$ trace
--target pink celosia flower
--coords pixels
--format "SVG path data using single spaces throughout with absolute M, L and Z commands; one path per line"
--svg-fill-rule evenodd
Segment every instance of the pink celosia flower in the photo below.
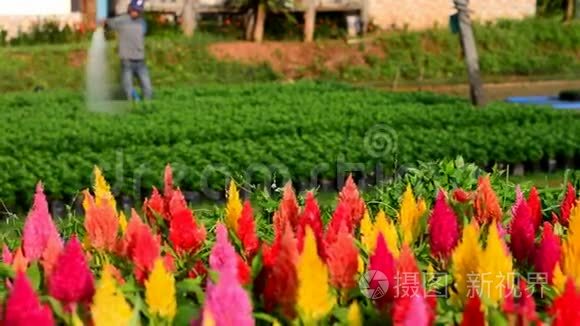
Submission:
M 55 324 L 50 307 L 41 303 L 25 274 L 18 272 L 13 286 L 6 303 L 6 308 L 2 324 L 7 325 L 23 326 L 27 325 L 42 326 L 50 326 Z
M 517 197 L 517 200 L 512 210 L 513 218 L 511 222 L 510 229 L 511 250 L 515 259 L 523 263 L 529 260 L 534 250 L 535 234 L 534 222 L 531 213 L 529 206 L 520 191 Z
M 13 255 L 12 253 L 6 244 L 3 244 L 2 255 L 2 262 L 6 264 L 11 265 L 13 261 Z
M 439 191 L 434 208 L 429 220 L 430 249 L 433 256 L 440 257 L 447 259 L 457 244 L 459 239 L 459 227 L 457 217 L 452 209 L 446 202 L 444 191 Z
M 384 309 L 386 305 L 392 302 L 395 296 L 395 284 L 396 264 L 392 254 L 389 250 L 386 242 L 382 233 L 379 231 L 376 247 L 374 253 L 371 255 L 369 263 L 369 270 L 372 273 L 376 273 L 380 272 L 379 277 L 374 277 L 374 275 L 369 275 L 368 289 L 374 294 L 375 291 L 386 291 L 386 293 L 379 293 L 379 295 L 372 295 L 376 298 L 375 303 L 380 309 Z M 384 289 L 383 283 L 379 283 L 383 280 L 383 274 L 386 278 L 387 282 L 387 289 Z
M 506 297 L 502 307 L 505 313 L 515 315 L 516 321 L 517 319 L 516 325 L 533 325 L 540 321 L 537 313 L 536 312 L 536 307 L 535 302 L 531 294 L 529 293 L 526 281 L 522 278 L 519 283 L 517 301 L 514 297 L 514 291 L 510 289 L 506 289 Z
M 23 228 L 23 248 L 25 256 L 30 260 L 37 260 L 41 258 L 42 254 L 46 248 L 49 240 L 52 237 L 60 239 L 57 229 L 50 215 L 46 198 L 44 194 L 42 184 L 38 183 L 32 209 L 27 218 Z
M 538 192 L 535 186 L 530 190 L 530 193 L 527 202 L 531 212 L 532 217 L 534 224 L 534 229 L 537 231 L 541 224 L 542 220 L 542 206 L 540 197 Z
M 396 326 L 426 326 L 430 325 L 430 321 L 429 312 L 430 308 L 422 295 L 414 295 L 409 298 L 401 300 L 397 300 L 393 312 L 393 324 Z
M 74 236 L 66 245 L 58 258 L 48 282 L 48 290 L 50 295 L 62 302 L 66 305 L 76 303 L 89 303 L 95 291 L 93 275 L 91 271 L 80 243 Z
M 571 211 L 575 204 L 576 198 L 576 194 L 575 189 L 571 183 L 568 183 L 566 192 L 564 198 L 560 207 L 560 223 L 564 226 L 568 226 L 568 222 L 571 212 Z
M 561 255 L 561 249 L 560 238 L 554 233 L 552 224 L 545 222 L 543 227 L 542 238 L 535 253 L 535 261 L 534 259 L 536 273 L 545 273 L 547 277 L 547 281 L 552 284 L 554 268 L 560 259 Z

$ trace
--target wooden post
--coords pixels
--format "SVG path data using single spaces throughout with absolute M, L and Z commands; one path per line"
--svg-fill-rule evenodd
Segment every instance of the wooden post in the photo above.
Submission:
M 458 11 L 459 29 L 462 47 L 467 68 L 470 87 L 470 94 L 472 103 L 477 106 L 482 106 L 484 103 L 484 96 L 482 82 L 480 74 L 478 55 L 474 36 L 469 13 L 469 0 L 454 0 L 455 7 Z
M 91 29 L 95 28 L 96 26 L 97 13 L 96 0 L 83 0 L 82 3 L 82 8 L 83 18 L 86 25 L 87 26 Z
M 367 33 L 369 26 L 369 0 L 362 0 L 361 17 L 362 26 L 361 29 L 362 34 L 364 35 Z
M 195 0 L 184 0 L 183 6 L 182 19 L 182 30 L 185 36 L 192 37 L 194 33 L 197 26 L 195 7 Z
M 246 27 L 245 34 L 245 38 L 248 42 L 249 41 L 253 40 L 253 34 L 255 27 L 256 16 L 255 11 L 254 9 L 250 9 L 246 14 L 245 19 L 245 29 Z
M 566 22 L 571 21 L 574 17 L 574 6 L 575 0 L 567 0 L 566 7 L 565 15 L 564 19 Z
M 257 8 L 257 12 L 254 29 L 253 40 L 256 42 L 261 42 L 263 41 L 264 33 L 264 29 L 267 12 L 267 8 L 265 3 L 261 2 L 260 1 Z
M 314 40 L 315 27 L 316 17 L 316 0 L 307 0 L 307 5 L 306 10 L 304 14 L 304 23 L 305 21 L 304 30 L 304 41 L 308 43 Z

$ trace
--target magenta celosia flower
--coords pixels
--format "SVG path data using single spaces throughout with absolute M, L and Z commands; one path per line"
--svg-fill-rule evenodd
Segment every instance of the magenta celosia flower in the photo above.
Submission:
M 46 326 L 55 325 L 50 306 L 41 304 L 37 295 L 34 291 L 28 279 L 24 273 L 18 273 L 6 303 L 6 308 L 2 324 L 5 325 L 25 325 Z
M 534 263 L 536 272 L 546 274 L 548 282 L 552 285 L 553 273 L 554 269 L 561 256 L 561 249 L 560 238 L 553 232 L 553 227 L 549 222 L 545 222 L 543 227 L 542 238 L 536 250 Z
M 395 261 L 392 254 L 389 250 L 386 242 L 382 233 L 379 231 L 376 247 L 374 252 L 370 258 L 369 265 L 369 270 L 372 273 L 380 272 L 379 277 L 373 277 L 373 275 L 369 275 L 369 284 L 368 288 L 374 291 L 379 290 L 384 290 L 384 284 L 387 285 L 386 293 L 382 296 L 376 295 L 377 300 L 374 301 L 380 309 L 384 308 L 388 303 L 391 303 L 395 295 L 395 278 L 396 268 Z M 387 283 L 379 283 L 384 280 L 383 275 L 386 277 Z
M 529 206 L 520 191 L 519 191 L 516 202 L 512 210 L 513 218 L 511 222 L 510 229 L 511 250 L 515 259 L 523 263 L 527 261 L 531 256 L 534 250 L 535 232 L 534 223 Z
M 93 276 L 80 243 L 75 236 L 68 242 L 59 256 L 48 281 L 48 290 L 50 295 L 67 305 L 80 302 L 85 303 L 90 302 L 95 290 Z
M 439 191 L 439 193 L 435 203 L 434 208 L 429 220 L 430 249 L 433 256 L 440 257 L 447 259 L 457 244 L 459 239 L 459 227 L 456 214 L 446 201 L 444 191 Z
M 27 218 L 23 228 L 23 248 L 25 256 L 30 260 L 36 260 L 40 259 L 51 237 L 60 239 L 57 229 L 50 215 L 46 198 L 44 194 L 42 184 L 38 183 L 32 209 Z
M 560 224 L 565 225 L 563 226 L 568 226 L 569 219 L 571 211 L 575 204 L 576 198 L 576 194 L 575 189 L 571 183 L 568 183 L 566 192 L 560 207 Z
M 410 297 L 399 300 L 396 301 L 393 314 L 393 324 L 396 326 L 426 326 L 430 325 L 430 315 L 429 317 L 430 308 L 422 295 L 417 294 Z
M 216 227 L 217 239 L 210 256 L 210 267 L 218 273 L 218 280 L 216 284 L 208 282 L 204 309 L 210 311 L 216 325 L 234 325 L 241 326 L 254 325 L 254 320 L 252 316 L 252 305 L 248 294 L 240 284 L 237 275 L 237 256 L 234 248 L 228 240 L 227 228 L 221 223 Z
M 538 230 L 541 224 L 542 220 L 542 206 L 540 197 L 538 192 L 535 186 L 530 190 L 530 193 L 527 202 L 530 209 L 531 213 L 534 223 L 534 227 L 536 231 Z
M 12 253 L 6 244 L 3 244 L 2 255 L 2 262 L 6 264 L 11 265 L 13 261 L 13 255 Z

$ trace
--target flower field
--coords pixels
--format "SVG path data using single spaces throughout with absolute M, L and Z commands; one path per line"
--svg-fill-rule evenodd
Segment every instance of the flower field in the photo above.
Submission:
M 166 166 L 162 187 L 152 189 L 141 211 L 121 212 L 101 170 L 95 167 L 93 188 L 82 192 L 84 215 L 74 227 L 65 228 L 50 216 L 42 182 L 37 185 L 32 206 L 21 230 L 21 237 L 4 243 L 0 268 L 3 325 L 190 325 L 280 325 L 284 324 L 323 325 L 391 324 L 396 325 L 531 325 L 535 324 L 574 325 L 580 323 L 580 204 L 573 183 L 554 193 L 526 185 L 510 187 L 495 174 L 475 175 L 469 166 L 454 170 L 463 163 L 443 167 L 444 173 L 431 175 L 425 170 L 378 191 L 380 200 L 366 200 L 350 176 L 337 196 L 336 205 L 327 211 L 319 206 L 314 192 L 307 192 L 304 197 L 297 195 L 289 182 L 283 189 L 280 201 L 270 210 L 242 199 L 235 182 L 229 183 L 226 206 L 209 219 L 189 208 L 179 187 L 174 183 L 172 167 Z

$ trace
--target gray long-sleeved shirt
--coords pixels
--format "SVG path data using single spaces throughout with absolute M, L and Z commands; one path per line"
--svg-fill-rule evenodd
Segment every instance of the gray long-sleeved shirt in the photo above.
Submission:
M 145 57 L 145 50 L 144 41 L 146 29 L 145 21 L 142 17 L 135 19 L 132 18 L 128 15 L 121 15 L 107 20 L 107 25 L 111 28 L 117 31 L 119 39 L 119 55 L 121 59 L 138 60 L 143 60 Z

